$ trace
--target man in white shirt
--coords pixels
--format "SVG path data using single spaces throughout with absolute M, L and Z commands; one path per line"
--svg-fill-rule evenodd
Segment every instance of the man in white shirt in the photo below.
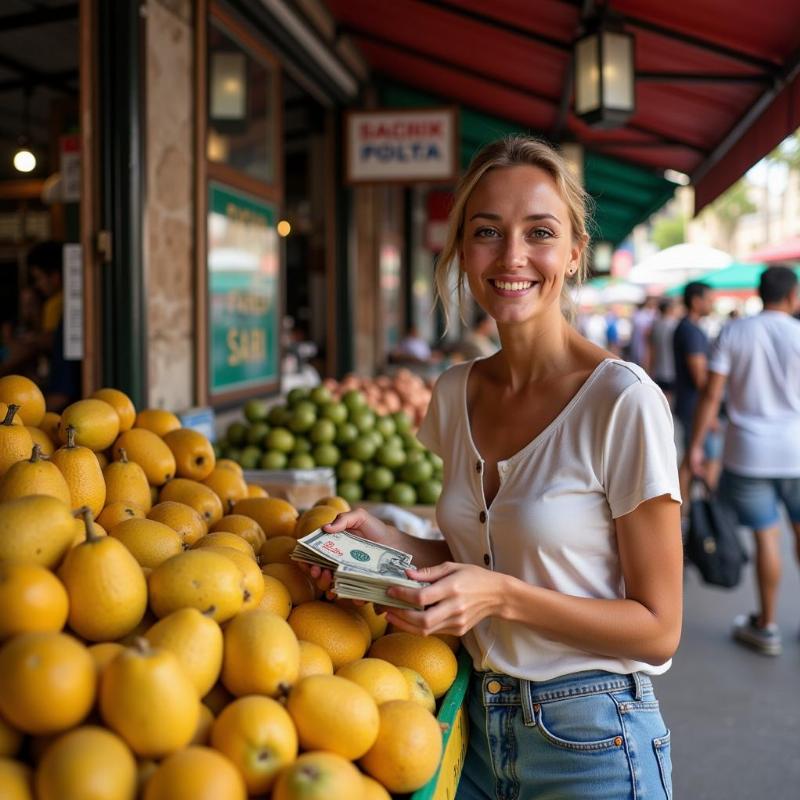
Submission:
M 800 322 L 791 316 L 798 307 L 798 278 L 792 269 L 776 265 L 762 272 L 759 288 L 764 310 L 759 315 L 731 322 L 722 331 L 710 356 L 708 378 L 696 415 L 687 458 L 693 474 L 702 475 L 702 441 L 717 414 L 726 384 L 728 391 L 726 403 L 729 421 L 723 455 L 723 472 L 719 486 L 720 494 L 733 505 L 742 524 L 755 530 L 756 572 L 760 609 L 758 613 L 737 617 L 733 630 L 734 639 L 770 656 L 781 653 L 780 633 L 775 622 L 776 604 L 781 568 L 779 541 L 779 503 L 783 503 L 795 531 L 800 555 Z

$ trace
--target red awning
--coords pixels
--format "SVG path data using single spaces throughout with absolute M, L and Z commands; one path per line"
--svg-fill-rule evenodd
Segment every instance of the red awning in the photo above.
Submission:
M 788 261 L 800 261 L 800 235 L 786 240 L 776 245 L 767 246 L 750 254 L 747 260 L 751 262 L 755 262 L 774 263 Z
M 796 0 L 762 0 L 756 3 L 710 0 L 671 3 L 660 0 L 612 0 L 607 4 L 636 38 L 636 111 L 624 127 L 606 131 L 589 128 L 571 112 L 571 46 L 580 29 L 583 0 L 395 0 L 381 4 L 371 0 L 326 0 L 342 34 L 356 42 L 376 77 L 413 87 L 514 123 L 555 140 L 578 139 L 589 150 L 652 169 L 659 173 L 668 168 L 689 174 L 696 186 L 698 210 L 721 193 L 800 124 L 800 2 Z

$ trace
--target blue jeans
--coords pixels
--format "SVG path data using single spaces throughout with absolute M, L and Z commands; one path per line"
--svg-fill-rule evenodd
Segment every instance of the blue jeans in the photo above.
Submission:
M 470 734 L 469 747 L 455 800 L 666 800 L 672 797 L 671 779 L 670 734 L 665 726 L 648 676 L 640 674 L 618 675 L 602 671 L 587 671 L 537 683 L 489 672 L 473 672 L 469 700 Z
M 800 523 L 800 478 L 763 478 L 743 476 L 723 468 L 719 483 L 719 494 L 730 503 L 736 511 L 741 524 L 754 530 L 760 530 L 776 526 L 780 520 L 779 503 L 783 504 L 792 523 L 796 524 Z

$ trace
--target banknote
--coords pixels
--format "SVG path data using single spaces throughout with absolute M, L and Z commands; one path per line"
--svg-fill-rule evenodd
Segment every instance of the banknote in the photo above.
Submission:
M 357 567 L 343 565 L 338 567 L 334 573 L 334 581 L 333 590 L 339 597 L 353 599 L 360 599 L 381 605 L 402 608 L 413 608 L 421 610 L 423 606 L 407 602 L 403 600 L 389 596 L 386 591 L 393 586 L 401 586 L 411 588 L 423 588 L 429 584 L 404 577 L 400 578 L 395 575 L 378 575 L 366 572 Z

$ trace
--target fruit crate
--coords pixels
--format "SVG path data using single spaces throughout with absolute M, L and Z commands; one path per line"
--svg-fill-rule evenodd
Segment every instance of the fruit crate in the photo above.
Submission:
M 472 659 L 466 650 L 462 645 L 458 657 L 458 670 L 456 679 L 442 700 L 437 717 L 443 728 L 443 755 L 437 772 L 426 785 L 411 795 L 404 795 L 402 800 L 454 800 L 467 749 L 469 725 L 466 697 L 472 670 Z
M 244 475 L 246 483 L 261 486 L 272 496 L 286 500 L 300 510 L 313 506 L 316 501 L 324 497 L 336 494 L 336 481 L 334 471 L 330 468 L 320 468 L 310 469 L 260 470 L 245 470 Z

